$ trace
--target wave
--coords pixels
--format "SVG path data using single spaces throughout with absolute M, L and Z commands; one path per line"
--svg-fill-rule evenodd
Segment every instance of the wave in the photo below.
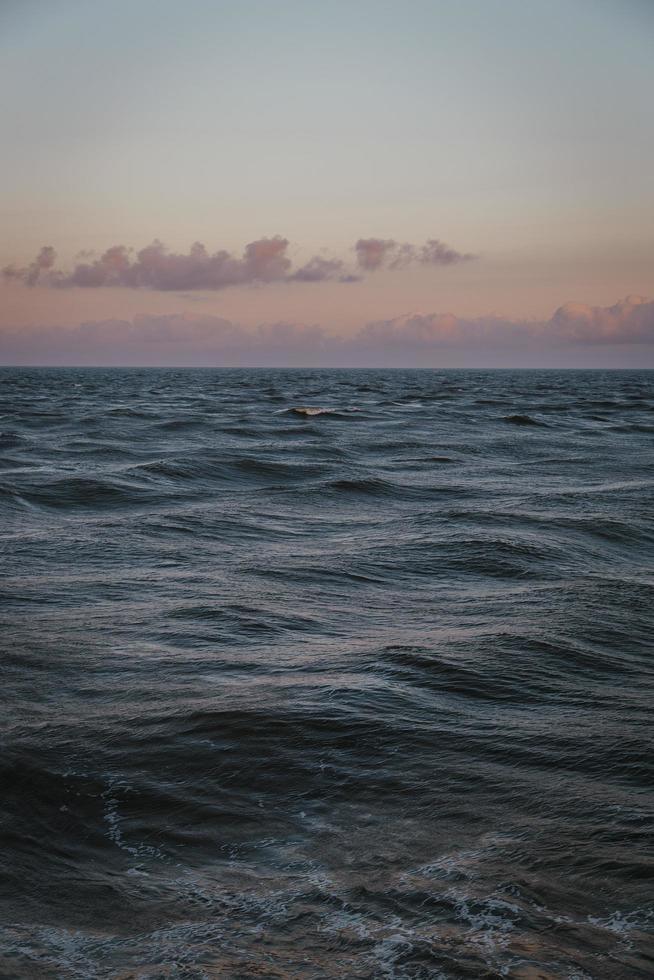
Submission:
M 106 415 L 110 417 L 133 419 L 148 419 L 152 418 L 152 414 L 146 410 L 130 407 L 132 406 L 118 406 L 114 407 L 106 408 Z
M 18 433 L 8 431 L 6 432 L 0 432 L 0 448 L 4 449 L 9 448 L 15 448 L 25 444 L 28 440 L 23 436 Z
M 167 614 L 168 618 L 176 622 L 201 623 L 217 626 L 239 642 L 248 642 L 253 637 L 281 635 L 291 632 L 303 632 L 314 633 L 323 625 L 313 617 L 303 616 L 299 613 L 291 614 L 280 613 L 270 607 L 230 604 L 226 606 L 206 605 L 187 605 L 176 607 Z
M 654 433 L 654 424 L 650 424 L 635 422 L 623 425 L 612 426 L 612 431 L 624 433 L 628 433 L 632 432 L 639 433 L 645 433 L 649 434 Z
M 336 410 L 331 408 L 309 407 L 301 407 L 296 407 L 288 408 L 287 412 L 300 416 L 311 417 L 323 415 L 331 415 L 338 414 Z
M 448 495 L 463 495 L 464 491 L 460 488 L 449 486 L 439 486 L 404 483 L 390 480 L 375 476 L 367 477 L 349 477 L 329 480 L 311 488 L 314 493 L 327 493 L 339 496 L 358 495 L 385 498 L 427 500 Z
M 327 470 L 324 464 L 309 461 L 296 463 L 252 457 L 222 458 L 213 458 L 203 455 L 197 456 L 181 457 L 139 464 L 131 469 L 132 473 L 174 481 L 210 483 L 216 481 L 239 484 L 255 481 L 268 483 L 272 480 L 292 483 L 320 477 Z
M 524 414 L 513 414 L 515 415 L 504 416 L 503 420 L 508 423 L 519 426 L 538 426 L 545 427 L 546 423 L 539 421 L 528 415 Z
M 126 506 L 155 501 L 151 493 L 132 483 L 117 479 L 82 477 L 65 477 L 38 484 L 33 483 L 21 486 L 14 494 L 20 499 L 43 508 L 60 509 L 82 508 L 87 509 L 110 508 L 118 506 Z
M 308 419 L 324 416 L 336 419 L 350 419 L 355 418 L 362 420 L 366 414 L 358 407 L 337 408 L 329 407 L 305 406 L 294 406 L 287 409 L 281 410 L 281 414 L 289 414 L 298 416 Z
M 157 427 L 165 431 L 178 431 L 191 430 L 203 426 L 206 422 L 206 418 L 201 417 L 189 418 L 182 417 L 182 418 L 165 419 L 156 423 Z

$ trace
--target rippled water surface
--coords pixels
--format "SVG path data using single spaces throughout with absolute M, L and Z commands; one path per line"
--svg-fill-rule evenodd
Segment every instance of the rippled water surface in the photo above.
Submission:
M 645 978 L 654 975 L 652 723 L 654 592 L 654 375 L 650 372 L 67 370 L 4 369 L 0 373 L 0 494 L 2 565 L 2 884 L 0 892 L 0 976 L 46 978 L 571 978 Z

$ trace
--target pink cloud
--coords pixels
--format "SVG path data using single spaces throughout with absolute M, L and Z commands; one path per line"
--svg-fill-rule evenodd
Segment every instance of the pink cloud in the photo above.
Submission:
M 383 268 L 398 269 L 414 263 L 425 265 L 449 265 L 473 259 L 473 255 L 469 253 L 462 253 L 450 248 L 437 239 L 430 239 L 422 246 L 418 247 L 408 243 L 399 243 L 392 239 L 368 238 L 370 239 L 359 239 L 355 245 L 355 250 L 358 264 L 361 269 L 370 272 Z
M 362 328 L 358 336 L 360 341 L 367 344 L 406 347 L 469 346 L 491 344 L 506 346 L 535 346 L 599 344 L 635 344 L 654 343 L 654 303 L 642 297 L 630 296 L 609 307 L 596 307 L 571 302 L 560 306 L 548 321 L 518 321 L 495 316 L 489 316 L 470 319 L 460 318 L 452 314 L 427 314 L 413 313 L 398 317 L 369 323 Z
M 551 322 L 553 329 L 570 340 L 582 343 L 641 343 L 654 341 L 654 303 L 641 296 L 629 296 L 610 307 L 595 307 L 579 303 L 566 303 L 555 312 Z
M 413 314 L 367 323 L 351 336 L 341 336 L 317 325 L 276 322 L 249 328 L 220 317 L 189 314 L 137 316 L 130 320 L 104 320 L 67 327 L 39 326 L 17 330 L 0 329 L 0 361 L 5 363 L 100 364 L 305 365 L 440 365 L 529 363 L 537 366 L 552 358 L 559 364 L 586 363 L 584 350 L 610 351 L 614 354 L 592 356 L 609 364 L 620 348 L 636 367 L 648 358 L 654 364 L 654 302 L 638 297 L 629 297 L 610 307 L 594 307 L 576 303 L 563 304 L 547 321 L 516 321 L 494 316 L 467 319 L 451 314 Z
M 56 260 L 56 254 L 55 249 L 51 246 L 44 246 L 30 265 L 24 268 L 19 268 L 14 265 L 8 266 L 2 271 L 5 278 L 23 281 L 27 286 L 36 286 L 42 273 L 52 269 Z
M 242 256 L 238 258 L 223 250 L 210 254 L 202 243 L 196 242 L 185 255 L 169 252 L 161 242 L 157 241 L 139 251 L 134 259 L 130 259 L 130 251 L 124 246 L 115 246 L 109 249 L 96 261 L 78 263 L 71 273 L 54 275 L 50 284 L 61 287 L 71 286 L 92 287 L 105 286 L 142 287 L 165 291 L 203 289 L 211 290 L 251 282 L 268 282 L 285 279 L 292 264 L 286 255 L 289 240 L 278 237 L 253 242 L 247 245 Z
M 297 282 L 312 283 L 328 281 L 351 283 L 360 280 L 360 272 L 370 273 L 382 267 L 397 269 L 413 262 L 429 265 L 448 265 L 471 258 L 448 248 L 436 239 L 431 239 L 420 249 L 408 244 L 400 245 L 392 240 L 360 239 L 355 246 L 358 271 L 351 269 L 340 259 L 315 256 L 294 271 L 288 255 L 289 240 L 280 236 L 256 240 L 247 245 L 239 257 L 223 249 L 210 254 L 201 242 L 194 243 L 186 254 L 171 252 L 158 240 L 137 252 L 124 245 L 111 246 L 97 259 L 86 255 L 69 271 L 55 269 L 56 254 L 52 245 L 42 248 L 35 260 L 26 267 L 8 266 L 3 271 L 4 278 L 21 282 L 26 286 L 97 288 L 104 287 L 142 288 L 163 291 L 219 290 L 232 286 L 278 282 Z
M 318 282 L 337 279 L 338 281 L 349 282 L 357 281 L 359 277 L 349 275 L 343 261 L 336 259 L 326 259 L 315 255 L 311 260 L 294 272 L 289 278 L 294 281 L 311 282 Z
M 382 267 L 386 260 L 388 255 L 396 248 L 396 243 L 392 240 L 385 240 L 374 238 L 368 239 L 359 239 L 355 245 L 358 265 L 365 271 L 374 271 Z

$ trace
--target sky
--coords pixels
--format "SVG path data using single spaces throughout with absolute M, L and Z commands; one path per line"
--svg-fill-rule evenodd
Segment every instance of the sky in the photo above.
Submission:
M 654 2 L 650 0 L 333 0 L 184 0 L 115 0 L 109 5 L 76 0 L 0 0 L 0 131 L 3 149 L 0 199 L 0 364 L 199 364 L 654 367 Z

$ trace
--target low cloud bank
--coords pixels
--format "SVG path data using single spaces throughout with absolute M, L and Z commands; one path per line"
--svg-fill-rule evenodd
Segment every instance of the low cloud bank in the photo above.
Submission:
M 32 263 L 24 267 L 10 265 L 1 270 L 5 279 L 19 282 L 29 287 L 40 286 L 54 288 L 98 288 L 102 287 L 143 288 L 165 291 L 216 290 L 241 285 L 280 282 L 298 282 L 311 283 L 329 281 L 352 283 L 381 268 L 398 269 L 413 263 L 446 266 L 474 257 L 454 250 L 433 238 L 420 247 L 379 239 L 359 239 L 355 246 L 356 268 L 351 268 L 341 259 L 316 256 L 294 270 L 287 254 L 289 240 L 279 236 L 253 241 L 246 246 L 241 257 L 222 249 L 211 254 L 200 241 L 192 245 L 188 253 L 172 253 L 158 240 L 137 252 L 123 245 L 111 246 L 99 258 L 79 262 L 68 272 L 56 269 L 56 252 L 52 246 L 44 246 Z
M 187 314 L 138 316 L 131 320 L 102 320 L 69 327 L 40 326 L 0 331 L 0 362 L 7 364 L 101 364 L 267 366 L 516 366 L 583 366 L 590 363 L 654 366 L 654 302 L 631 296 L 607 308 L 575 303 L 563 304 L 548 321 L 515 321 L 493 316 L 465 320 L 452 314 L 415 314 L 367 323 L 354 334 L 344 337 L 317 325 L 273 323 L 251 328 L 218 317 Z
M 515 321 L 493 316 L 470 319 L 462 319 L 452 314 L 413 314 L 366 324 L 359 333 L 359 340 L 374 346 L 428 348 L 435 346 L 459 346 L 469 348 L 486 344 L 493 344 L 505 347 L 538 347 L 554 345 L 645 344 L 654 342 L 654 304 L 643 297 L 630 296 L 609 307 L 597 307 L 571 302 L 563 304 L 548 321 Z

